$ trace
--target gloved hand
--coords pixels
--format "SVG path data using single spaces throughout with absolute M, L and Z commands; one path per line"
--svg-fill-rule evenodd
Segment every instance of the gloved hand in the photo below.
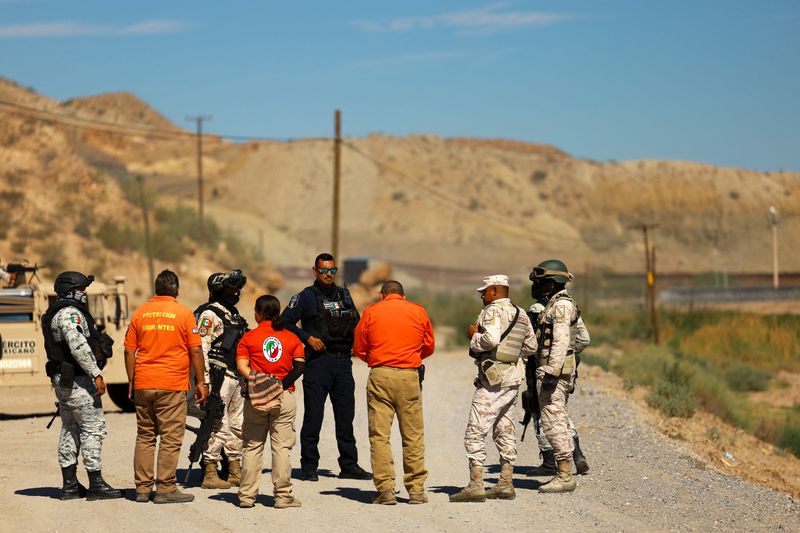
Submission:
M 560 377 L 545 373 L 542 379 L 542 388 L 543 390 L 551 392 L 555 390 Z

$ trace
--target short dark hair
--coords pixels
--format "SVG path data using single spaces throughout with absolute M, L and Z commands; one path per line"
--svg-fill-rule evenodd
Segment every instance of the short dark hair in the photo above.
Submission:
M 262 319 L 271 321 L 273 329 L 277 331 L 284 329 L 280 317 L 280 303 L 277 297 L 265 294 L 258 297 L 255 303 L 255 310 L 260 315 Z
M 314 263 L 315 268 L 317 264 L 322 261 L 333 261 L 335 262 L 334 256 L 329 253 L 325 252 L 327 253 L 320 253 L 316 258 L 314 262 Z
M 164 270 L 156 276 L 154 286 L 156 296 L 168 296 L 177 297 L 179 286 L 179 280 L 177 275 L 173 272 L 169 270 Z
M 382 284 L 380 292 L 383 296 L 390 294 L 397 294 L 404 297 L 404 291 L 403 287 L 401 283 L 395 280 L 388 280 Z

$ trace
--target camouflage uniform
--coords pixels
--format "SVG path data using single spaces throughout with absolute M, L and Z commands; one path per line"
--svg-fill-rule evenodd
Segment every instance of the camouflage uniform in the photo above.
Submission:
M 242 454 L 242 433 L 244 398 L 241 393 L 241 385 L 238 376 L 233 372 L 226 369 L 225 377 L 220 389 L 219 393 L 225 407 L 219 428 L 211 434 L 207 450 L 202 454 L 205 461 L 219 462 L 221 458 L 221 452 L 224 448 L 227 457 L 231 461 L 240 459 Z M 201 337 L 206 369 L 206 383 L 211 382 L 208 375 L 209 369 L 209 363 L 208 354 L 212 344 L 224 331 L 224 322 L 214 311 L 207 309 L 198 316 L 198 330 Z M 223 311 L 227 319 L 231 319 L 232 315 L 229 310 L 219 303 L 213 303 L 212 305 Z
M 541 414 L 541 424 L 543 432 L 554 451 L 556 461 L 572 461 L 573 441 L 570 429 L 571 424 L 566 406 L 569 394 L 574 390 L 575 369 L 575 355 L 577 351 L 577 326 L 580 320 L 577 308 L 566 290 L 562 290 L 551 297 L 544 311 L 539 316 L 538 327 L 541 332 L 543 328 L 552 328 L 551 339 L 544 335 L 541 344 L 541 349 L 537 356 L 536 378 Z M 554 390 L 544 390 L 541 383 L 545 373 L 560 377 Z M 585 338 L 588 344 L 588 331 Z
M 483 372 L 479 373 L 469 415 L 464 440 L 470 467 L 483 466 L 486 457 L 485 442 L 490 430 L 503 462 L 513 465 L 516 459 L 515 408 L 520 385 L 524 379 L 521 360 L 516 363 L 501 365 L 502 379 L 500 383 L 492 386 Z M 475 353 L 487 352 L 499 346 L 501 336 L 513 319 L 517 307 L 507 298 L 501 298 L 492 302 L 481 311 L 478 318 L 479 332 L 474 335 L 470 341 L 470 350 Z M 515 342 L 523 358 L 536 352 L 537 341 L 526 313 L 520 309 L 517 325 L 522 325 L 524 333 L 520 334 L 513 332 L 506 339 Z
M 578 316 L 576 327 L 575 354 L 578 355 L 590 344 L 590 336 L 582 318 Z M 537 434 L 537 439 L 539 447 L 542 452 L 553 449 L 543 430 L 543 426 L 540 424 L 540 430 Z M 567 421 L 571 439 L 575 439 L 579 437 L 577 430 L 569 414 L 567 414 Z M 570 384 L 570 394 L 575 390 L 575 374 L 573 374 Z M 568 401 L 569 397 L 567 397 L 564 404 Z
M 77 464 L 79 450 L 82 454 L 84 465 L 88 471 L 98 471 L 102 470 L 101 455 L 102 443 L 107 434 L 105 420 L 100 397 L 94 395 L 97 390 L 93 379 L 101 373 L 88 342 L 89 332 L 86 319 L 81 311 L 74 307 L 65 307 L 57 312 L 51 322 L 52 332 L 57 343 L 66 340 L 73 358 L 87 375 L 75 376 L 71 390 L 60 387 L 61 375 L 56 373 L 51 379 L 59 405 L 62 426 L 58 446 L 58 458 L 61 468 Z

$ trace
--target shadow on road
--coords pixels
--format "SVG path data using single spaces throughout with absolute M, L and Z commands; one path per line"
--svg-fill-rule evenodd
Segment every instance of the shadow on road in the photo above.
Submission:
M 330 491 L 321 491 L 320 495 L 334 495 L 362 503 L 370 503 L 375 494 L 374 490 L 366 491 L 358 488 L 350 487 L 338 487 L 334 490 Z
M 434 487 L 430 487 L 428 491 L 435 493 L 441 493 L 445 494 L 450 495 L 454 494 L 460 491 L 462 487 L 450 486 L 436 486 Z
M 239 503 L 238 492 L 221 492 L 219 493 L 210 495 L 208 498 L 212 500 L 222 501 L 238 507 Z M 255 504 L 270 507 L 274 506 L 275 501 L 274 497 L 260 494 L 256 497 Z
M 60 489 L 56 487 L 38 487 L 36 488 L 21 489 L 14 492 L 14 494 L 26 496 L 33 496 L 49 498 L 54 499 L 59 499 Z
M 326 469 L 318 469 L 317 472 L 318 476 L 323 477 L 334 478 L 339 477 L 331 471 Z M 294 479 L 300 480 L 304 480 L 304 476 L 301 468 L 296 468 L 292 469 L 291 476 Z M 266 468 L 262 472 L 268 471 Z

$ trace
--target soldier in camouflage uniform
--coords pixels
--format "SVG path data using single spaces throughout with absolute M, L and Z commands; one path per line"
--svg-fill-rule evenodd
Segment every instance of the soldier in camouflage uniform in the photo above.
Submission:
M 58 297 L 42 317 L 42 328 L 48 360 L 46 368 L 57 398 L 62 425 L 58 447 L 58 460 L 62 471 L 63 485 L 59 495 L 62 500 L 76 499 L 85 496 L 90 500 L 120 498 L 123 494 L 106 483 L 102 477 L 101 447 L 106 434 L 106 425 L 100 397 L 105 393 L 105 385 L 101 372 L 106 357 L 110 355 L 110 345 L 96 327 L 88 308 L 87 286 L 93 282 L 93 276 L 85 276 L 78 272 L 67 271 L 57 276 L 54 287 Z M 88 492 L 77 480 L 77 464 L 80 451 L 90 481 Z M 105 344 L 109 350 L 100 349 L 100 344 Z
M 479 315 L 476 324 L 470 325 L 467 332 L 470 342 L 470 354 L 475 360 L 479 372 L 475 383 L 476 387 L 471 406 L 464 441 L 470 468 L 470 484 L 458 493 L 449 497 L 451 502 L 479 502 L 487 499 L 514 499 L 515 493 L 512 482 L 513 466 L 517 456 L 514 413 L 520 385 L 523 380 L 520 357 L 526 357 L 536 352 L 537 342 L 529 319 L 525 311 L 514 305 L 508 297 L 509 285 L 507 275 L 495 275 L 484 278 L 483 286 L 478 289 L 485 307 Z M 483 485 L 483 468 L 486 456 L 486 439 L 490 431 L 499 451 L 501 471 L 499 482 L 487 491 Z
M 247 330 L 247 322 L 239 313 L 236 305 L 247 278 L 238 269 L 227 273 L 216 273 L 208 278 L 209 301 L 195 311 L 205 362 L 206 382 L 212 382 L 208 375 L 212 364 L 215 365 L 214 371 L 224 371 L 225 375 L 220 388 L 219 393 L 225 407 L 219 428 L 210 435 L 208 447 L 203 454 L 204 472 L 202 487 L 212 489 L 229 488 L 233 485 L 238 486 L 241 478 L 242 432 L 244 399 L 241 392 L 241 382 L 237 375 L 235 358 L 238 341 Z M 227 456 L 229 474 L 226 482 L 219 477 L 217 467 L 222 458 L 221 452 L 224 449 Z M 230 335 L 231 339 L 225 339 L 226 335 Z
M 566 405 L 569 394 L 573 391 L 577 365 L 577 328 L 580 317 L 577 307 L 565 288 L 566 284 L 574 279 L 564 263 L 558 260 L 546 260 L 534 268 L 530 276 L 532 284 L 531 295 L 538 300 L 547 297 L 547 303 L 535 326 L 539 343 L 539 349 L 536 355 L 536 379 L 542 429 L 553 450 L 557 468 L 556 476 L 537 490 L 544 493 L 570 492 L 576 488 L 576 483 L 572 476 L 572 468 L 574 444 L 570 430 L 570 421 Z
M 543 431 L 540 424 L 536 436 L 542 460 L 542 464 L 528 472 L 527 476 L 551 475 L 555 474 L 557 469 L 553 449 Z M 575 353 L 577 362 L 575 377 L 572 381 L 570 396 L 574 391 L 577 379 L 577 366 L 580 360 L 580 353 L 590 344 L 590 337 L 582 317 L 579 314 L 576 327 Z M 587 473 L 589 469 L 588 462 L 580 447 L 579 436 L 572 419 L 568 416 L 569 427 L 574 446 L 573 457 L 577 473 L 582 475 Z M 543 302 L 538 301 L 531 305 L 527 313 L 533 324 L 537 324 L 540 313 L 544 311 L 547 299 Z M 535 374 L 528 383 L 529 389 L 536 391 Z M 534 367 L 536 363 L 532 361 Z

